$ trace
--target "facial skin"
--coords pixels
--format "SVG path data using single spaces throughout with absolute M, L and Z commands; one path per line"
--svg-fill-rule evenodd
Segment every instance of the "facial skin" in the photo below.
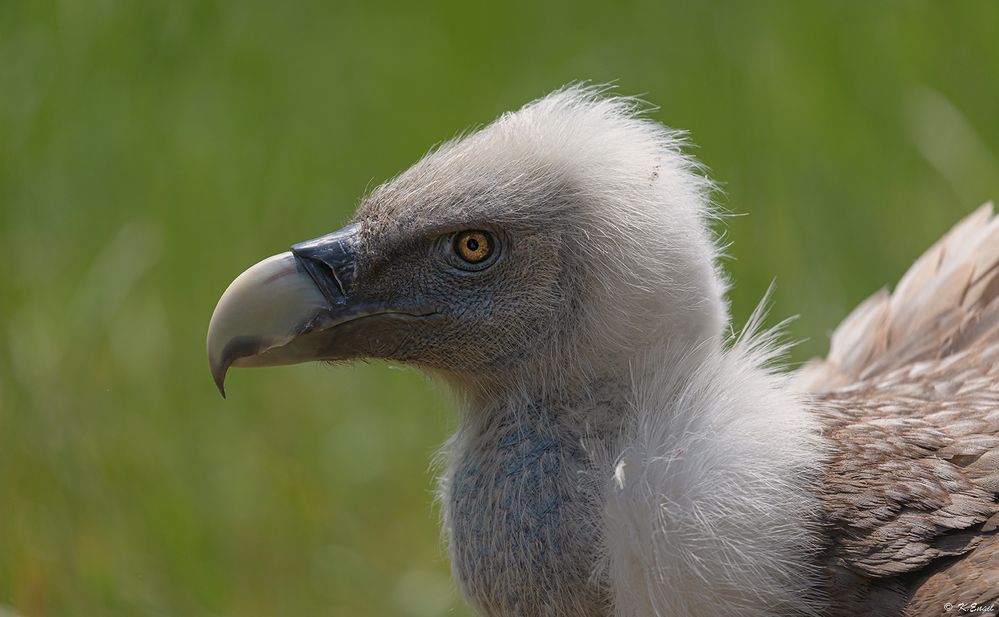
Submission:
M 354 220 L 361 224 L 362 237 L 357 270 L 359 282 L 394 306 L 416 303 L 433 308 L 433 316 L 413 326 L 405 333 L 405 344 L 376 356 L 412 362 L 451 372 L 473 372 L 502 369 L 527 357 L 540 338 L 553 336 L 572 301 L 574 281 L 564 261 L 564 231 L 499 217 L 467 200 L 450 212 L 411 194 L 407 209 L 396 217 L 384 213 L 396 206 L 392 196 L 377 192 L 363 204 Z M 487 257 L 477 264 L 462 257 L 462 241 L 480 232 L 492 248 Z M 414 216 L 425 211 L 430 216 Z

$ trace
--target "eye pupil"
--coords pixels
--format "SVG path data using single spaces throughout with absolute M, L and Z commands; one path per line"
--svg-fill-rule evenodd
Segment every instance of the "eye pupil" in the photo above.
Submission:
M 475 251 L 478 250 L 479 244 L 477 240 L 473 238 L 469 238 L 466 244 L 467 248 L 471 251 Z

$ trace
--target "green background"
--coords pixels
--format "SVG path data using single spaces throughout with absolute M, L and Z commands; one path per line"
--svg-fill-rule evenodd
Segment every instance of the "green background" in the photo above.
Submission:
M 727 222 L 735 322 L 742 323 L 773 277 L 778 281 L 773 318 L 801 313 L 791 335 L 803 339 L 795 360 L 825 351 L 829 331 L 860 299 L 899 276 L 915 257 L 958 218 L 999 193 L 999 2 L 508 2 L 500 4 L 229 1 L 0 1 L 0 600 L 29 615 L 435 616 L 467 614 L 453 588 L 438 535 L 429 458 L 456 421 L 446 394 L 415 373 L 382 365 L 330 368 L 320 365 L 233 372 L 228 402 L 220 399 L 208 374 L 203 339 L 214 303 L 231 278 L 255 260 L 339 227 L 366 189 L 405 168 L 435 143 L 573 80 L 609 81 L 660 106 L 654 118 L 691 131 L 698 155 L 723 185 L 722 205 L 739 214 Z

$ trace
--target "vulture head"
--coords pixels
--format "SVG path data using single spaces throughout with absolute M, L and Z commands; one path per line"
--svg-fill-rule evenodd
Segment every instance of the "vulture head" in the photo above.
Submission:
M 574 378 L 591 379 L 653 344 L 685 355 L 705 340 L 716 340 L 727 321 L 723 280 L 715 266 L 716 248 L 708 223 L 710 183 L 681 151 L 683 136 L 636 114 L 636 100 L 604 97 L 597 89 L 575 87 L 562 90 L 501 117 L 480 130 L 444 144 L 366 197 L 347 226 L 253 265 L 228 287 L 214 312 L 207 335 L 211 371 L 221 392 L 228 368 L 372 358 L 408 363 L 463 385 L 497 386 L 526 378 L 542 387 Z

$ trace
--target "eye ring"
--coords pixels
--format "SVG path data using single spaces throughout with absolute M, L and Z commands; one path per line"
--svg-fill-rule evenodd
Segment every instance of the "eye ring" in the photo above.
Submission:
M 496 249 L 496 243 L 492 234 L 483 230 L 465 230 L 455 234 L 452 244 L 454 254 L 466 265 L 478 269 L 486 266 Z

